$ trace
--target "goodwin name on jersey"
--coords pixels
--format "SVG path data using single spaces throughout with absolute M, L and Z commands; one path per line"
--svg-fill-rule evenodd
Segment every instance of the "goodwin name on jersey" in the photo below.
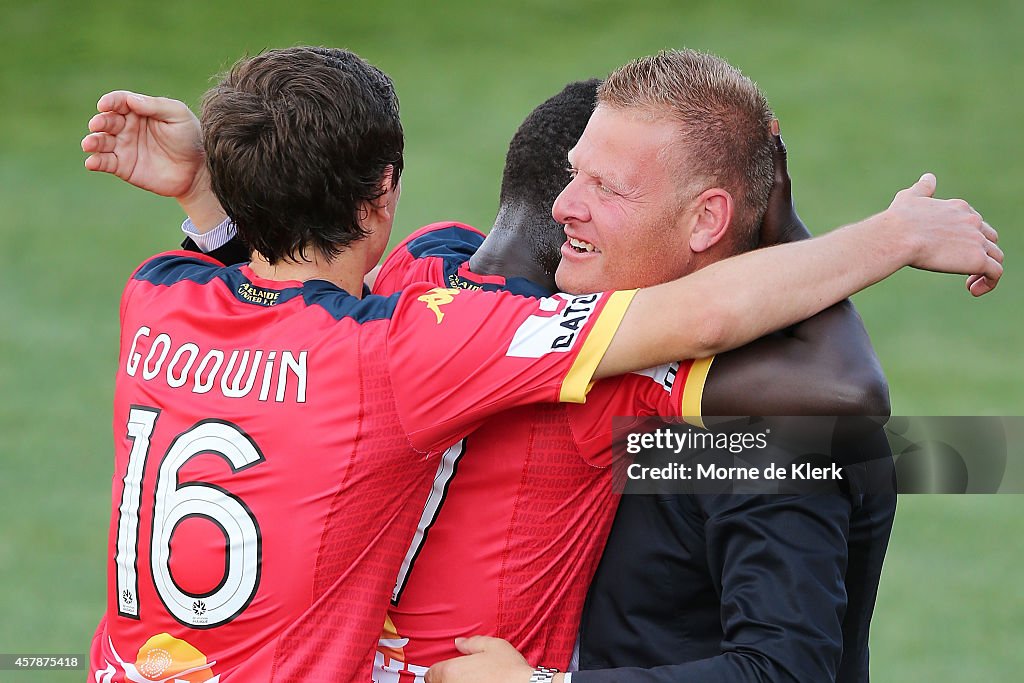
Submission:
M 240 349 L 225 350 L 213 348 L 204 350 L 191 341 L 177 344 L 167 332 L 155 333 L 149 326 L 142 325 L 135 332 L 124 370 L 128 376 L 146 381 L 158 381 L 173 389 L 185 389 L 197 394 L 205 394 L 215 389 L 226 398 L 245 398 L 257 387 L 256 378 L 260 375 L 258 401 L 265 401 L 305 403 L 307 379 L 307 350 L 296 352 L 288 350 Z

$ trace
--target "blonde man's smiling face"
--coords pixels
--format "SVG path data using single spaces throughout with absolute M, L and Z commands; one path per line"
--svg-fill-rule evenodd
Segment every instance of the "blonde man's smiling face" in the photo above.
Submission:
M 667 118 L 651 116 L 645 112 L 598 105 L 577 145 L 568 153 L 572 179 L 556 200 L 552 212 L 556 221 L 565 225 L 567 238 L 555 278 L 561 290 L 578 293 L 649 286 L 675 279 L 692 270 L 693 253 L 689 244 L 694 222 L 693 208 L 680 200 L 692 179 L 679 178 L 678 124 Z

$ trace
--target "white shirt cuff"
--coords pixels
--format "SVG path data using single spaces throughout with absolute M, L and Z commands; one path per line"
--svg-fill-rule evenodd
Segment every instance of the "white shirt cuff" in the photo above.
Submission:
M 570 672 L 564 672 L 563 677 L 564 683 L 571 683 L 572 673 Z
M 190 219 L 186 218 L 182 225 L 182 230 L 197 246 L 204 253 L 209 253 L 227 244 L 236 234 L 236 227 L 230 218 L 225 218 L 219 225 L 205 233 L 200 233 Z

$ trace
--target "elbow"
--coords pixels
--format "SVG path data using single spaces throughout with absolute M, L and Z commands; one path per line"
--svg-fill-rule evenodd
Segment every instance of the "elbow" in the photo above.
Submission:
M 877 380 L 871 384 L 870 392 L 867 398 L 868 404 L 870 411 L 865 414 L 883 418 L 887 421 L 891 415 L 891 407 L 889 387 L 886 379 L 879 369 Z
M 730 350 L 738 345 L 730 336 L 730 331 L 736 329 L 723 311 L 710 309 L 699 317 L 699 322 L 694 326 L 692 338 L 693 344 L 693 352 L 690 357 L 697 358 L 704 358 Z
M 875 367 L 857 373 L 844 381 L 837 383 L 835 394 L 835 406 L 832 414 L 839 416 L 862 416 L 881 417 L 888 421 L 891 411 L 889 388 L 884 375 L 879 368 Z

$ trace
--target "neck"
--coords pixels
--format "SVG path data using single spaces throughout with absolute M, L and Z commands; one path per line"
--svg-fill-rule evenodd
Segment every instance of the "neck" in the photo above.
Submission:
M 363 279 L 366 273 L 365 262 L 362 246 L 357 243 L 348 247 L 332 260 L 328 260 L 315 251 L 308 259 L 281 260 L 272 265 L 260 252 L 253 251 L 250 267 L 256 275 L 262 278 L 275 281 L 285 281 L 296 280 L 302 282 L 310 280 L 325 280 L 343 289 L 354 296 L 362 297 Z
M 537 249 L 532 247 L 539 233 L 553 229 L 551 215 L 546 212 L 542 215 L 524 209 L 502 205 L 490 233 L 470 260 L 470 270 L 481 275 L 499 275 L 508 278 L 523 278 L 552 291 L 557 289 L 554 280 L 554 269 L 545 267 L 536 256 Z M 553 263 L 557 264 L 558 256 L 554 256 Z

